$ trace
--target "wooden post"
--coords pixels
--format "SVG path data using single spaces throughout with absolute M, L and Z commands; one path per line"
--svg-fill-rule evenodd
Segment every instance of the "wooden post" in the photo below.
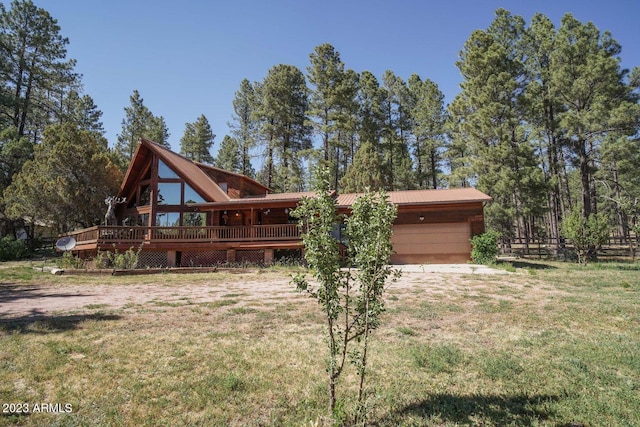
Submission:
M 176 251 L 168 251 L 167 254 L 167 266 L 170 268 L 172 268 L 176 267 L 177 253 Z
M 274 257 L 274 250 L 272 249 L 265 249 L 264 252 L 264 263 L 265 265 L 269 265 L 273 263 Z

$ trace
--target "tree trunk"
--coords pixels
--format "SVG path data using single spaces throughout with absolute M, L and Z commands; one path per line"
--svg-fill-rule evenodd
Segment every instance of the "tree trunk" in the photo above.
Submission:
M 581 187 L 583 206 L 583 217 L 586 219 L 592 214 L 592 202 L 589 159 L 587 151 L 586 141 L 579 141 L 580 174 L 582 189 Z
M 437 189 L 437 160 L 436 151 L 437 150 L 433 149 L 430 154 L 431 166 L 432 179 L 433 189 Z

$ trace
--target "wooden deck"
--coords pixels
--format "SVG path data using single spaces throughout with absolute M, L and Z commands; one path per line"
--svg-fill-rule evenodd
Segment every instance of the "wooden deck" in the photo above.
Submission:
M 255 246 L 272 244 L 293 243 L 299 244 L 301 240 L 300 231 L 296 224 L 280 224 L 276 225 L 232 226 L 188 227 L 159 227 L 96 226 L 67 233 L 66 235 L 75 238 L 76 244 L 75 251 L 117 248 L 125 248 L 143 245 L 148 248 L 171 248 L 179 250 L 183 248 L 196 247 L 216 247 Z

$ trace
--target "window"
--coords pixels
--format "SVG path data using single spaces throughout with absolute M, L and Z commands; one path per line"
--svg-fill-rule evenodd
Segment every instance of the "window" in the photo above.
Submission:
M 163 212 L 156 214 L 156 226 L 162 226 L 166 227 L 179 226 L 180 224 L 180 212 Z
M 146 206 L 150 204 L 150 185 L 142 185 L 140 186 L 139 205 L 142 206 Z
M 196 227 L 206 226 L 206 213 L 198 212 L 183 213 L 183 225 L 186 226 L 198 226 Z
M 192 187 L 185 183 L 184 188 L 184 196 L 185 204 L 188 203 L 202 203 L 206 201 L 192 188 Z
M 158 197 L 157 201 L 158 205 L 181 205 L 181 191 L 182 183 L 158 183 Z
M 161 160 L 159 160 L 158 165 L 158 177 L 161 179 L 177 179 L 180 177 Z
M 228 186 L 226 182 L 220 182 L 222 183 L 218 183 L 218 186 L 226 193 L 228 193 Z
M 149 224 L 149 215 L 147 212 L 146 214 L 142 214 L 138 215 L 137 220 L 137 225 L 140 226 L 148 226 Z

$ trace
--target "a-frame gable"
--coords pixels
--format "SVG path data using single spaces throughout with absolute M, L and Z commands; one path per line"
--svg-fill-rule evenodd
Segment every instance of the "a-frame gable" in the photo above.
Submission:
M 129 199 L 136 193 L 139 181 L 144 180 L 152 166 L 152 153 L 146 145 L 139 144 L 134 153 L 124 177 L 119 190 L 118 197 L 126 197 Z
M 142 169 L 149 165 L 152 160 L 154 154 L 170 168 L 181 178 L 207 201 L 212 202 L 222 202 L 230 200 L 229 196 L 205 173 L 200 169 L 196 163 L 157 144 L 142 137 L 141 142 L 136 151 L 123 181 L 120 192 L 120 196 L 126 196 L 133 191 L 135 191 Z

